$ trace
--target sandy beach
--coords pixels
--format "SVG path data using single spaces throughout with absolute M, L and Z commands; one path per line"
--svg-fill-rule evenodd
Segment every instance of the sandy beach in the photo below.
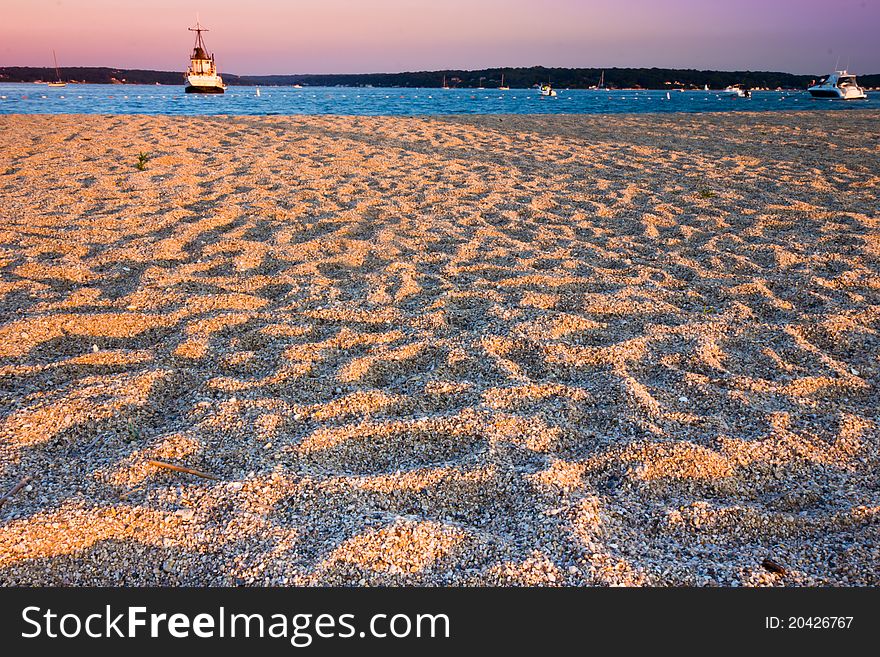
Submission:
M 491 116 L 436 118 L 290 117 L 0 116 L 0 496 L 28 476 L 33 480 L 0 506 L 0 585 L 878 585 L 880 555 L 880 113 L 872 111 L 675 115 Z M 155 461 L 196 469 L 214 479 L 163 469 Z M 785 568 L 782 574 L 761 566 L 766 558 Z

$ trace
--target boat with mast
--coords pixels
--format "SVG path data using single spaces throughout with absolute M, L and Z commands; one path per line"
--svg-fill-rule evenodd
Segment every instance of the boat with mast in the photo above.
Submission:
M 185 74 L 186 83 L 185 88 L 186 93 L 221 94 L 225 92 L 226 86 L 218 73 L 213 53 L 209 55 L 202 36 L 202 32 L 210 31 L 201 27 L 198 19 L 196 26 L 187 30 L 197 33 L 189 67 Z
M 599 80 L 597 84 L 589 87 L 587 87 L 591 90 L 600 90 L 609 91 L 605 84 L 604 77 L 605 70 L 601 71 Z
M 60 70 L 58 66 L 56 54 L 54 50 L 52 51 L 55 70 L 55 80 L 48 83 L 48 87 L 65 87 L 67 83 L 62 80 L 61 77 Z
M 501 90 L 509 90 L 510 88 L 509 86 L 505 85 L 504 78 L 504 74 L 502 71 L 501 78 L 501 83 L 498 89 Z
M 442 85 L 442 89 L 447 90 L 451 89 L 450 88 L 447 83 L 447 79 L 445 74 L 443 77 Z

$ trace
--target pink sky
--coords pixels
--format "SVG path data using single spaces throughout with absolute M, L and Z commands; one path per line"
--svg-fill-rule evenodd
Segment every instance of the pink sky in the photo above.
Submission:
M 201 3 L 154 0 L 4 0 L 0 18 L 0 65 L 47 66 L 54 47 L 62 66 L 107 66 L 181 71 L 186 65 L 192 39 L 186 28 L 194 23 L 196 10 L 211 31 L 205 36 L 223 71 L 240 74 L 373 72 L 531 65 L 599 67 L 626 66 L 770 70 L 819 74 L 831 70 L 837 61 L 858 73 L 880 72 L 880 0 L 436 0 L 217 0 Z

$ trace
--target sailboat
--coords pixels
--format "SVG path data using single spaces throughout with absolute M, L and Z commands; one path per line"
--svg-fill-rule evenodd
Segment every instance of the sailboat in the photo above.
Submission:
M 604 78 L 604 70 L 600 73 L 600 77 L 597 85 L 590 86 L 589 89 L 594 90 L 603 90 L 608 91 L 608 89 L 605 85 Z
M 53 59 L 55 67 L 55 72 L 56 76 L 55 81 L 49 82 L 48 85 L 50 87 L 65 87 L 67 83 L 62 81 L 59 68 L 57 63 L 57 59 L 54 49 L 53 52 Z
M 196 32 L 196 39 L 189 68 L 185 74 L 186 83 L 185 88 L 186 93 L 221 94 L 225 92 L 226 86 L 218 73 L 213 53 L 209 56 L 201 33 L 209 30 L 201 27 L 197 19 L 196 28 L 188 28 L 189 31 Z
M 442 88 L 442 89 L 447 90 L 451 89 L 450 88 L 447 83 L 445 74 L 443 77 Z
M 498 89 L 501 90 L 509 90 L 510 88 L 511 87 L 505 85 L 504 80 L 504 75 L 502 72 L 501 79 L 501 84 Z

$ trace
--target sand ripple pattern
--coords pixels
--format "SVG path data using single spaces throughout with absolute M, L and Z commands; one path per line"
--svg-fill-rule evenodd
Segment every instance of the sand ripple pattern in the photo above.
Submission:
M 35 482 L 0 509 L 0 584 L 51 584 L 876 585 L 880 564 L 880 410 L 880 135 L 875 111 L 760 115 L 397 118 L 0 116 L 0 493 L 28 474 Z M 215 473 L 219 482 L 155 469 L 146 461 L 160 459 Z M 760 568 L 765 556 L 787 566 L 783 578 Z M 150 156 L 143 172 L 134 167 L 141 152 Z

